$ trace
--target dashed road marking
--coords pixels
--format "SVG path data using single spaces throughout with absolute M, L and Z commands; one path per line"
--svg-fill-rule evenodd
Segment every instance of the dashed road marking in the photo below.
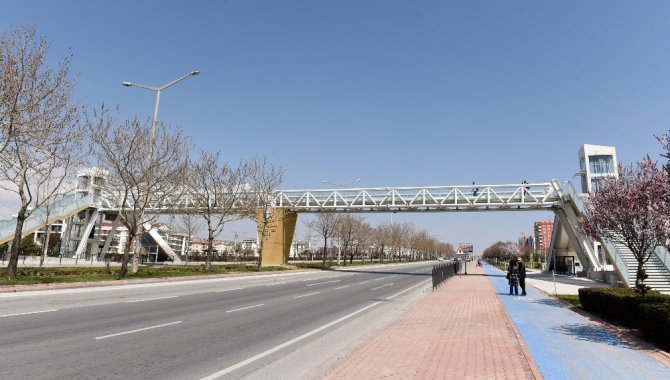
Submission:
M 159 325 L 151 326 L 143 328 L 117 333 L 103 336 L 96 337 L 95 339 L 98 340 L 129 334 L 158 328 L 178 324 L 183 322 L 181 321 L 174 321 L 176 322 L 172 322 Z
M 237 311 L 246 310 L 248 309 L 260 307 L 266 305 L 264 304 L 256 304 L 258 305 L 253 305 L 245 307 L 234 309 L 226 311 L 226 313 L 236 312 Z
M 321 292 L 311 292 L 313 293 L 309 293 L 301 295 L 294 297 L 294 299 L 302 298 L 305 297 L 318 294 Z

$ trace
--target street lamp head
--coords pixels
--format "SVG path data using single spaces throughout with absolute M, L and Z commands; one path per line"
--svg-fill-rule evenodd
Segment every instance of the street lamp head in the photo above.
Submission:
M 195 76 L 200 74 L 201 73 L 197 70 L 193 71 L 190 73 L 190 75 Z
M 122 82 L 122 85 L 128 87 L 132 86 L 132 83 L 130 82 Z

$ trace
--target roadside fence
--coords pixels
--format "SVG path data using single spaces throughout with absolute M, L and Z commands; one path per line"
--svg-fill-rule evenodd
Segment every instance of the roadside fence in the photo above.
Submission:
M 432 272 L 432 276 L 433 290 L 440 286 L 443 282 L 457 274 L 458 274 L 462 262 L 458 261 L 456 262 L 448 262 L 443 264 L 439 264 L 434 266 Z

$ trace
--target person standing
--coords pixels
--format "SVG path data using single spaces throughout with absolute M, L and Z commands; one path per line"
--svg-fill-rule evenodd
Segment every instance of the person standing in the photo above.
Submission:
M 525 284 L 526 272 L 525 264 L 523 262 L 521 257 L 519 257 L 518 260 L 518 272 L 519 284 L 521 288 L 522 294 L 521 292 L 521 296 L 526 296 L 526 288 Z
M 515 258 L 512 258 L 509 263 L 507 275 L 508 283 L 510 287 L 510 296 L 514 295 L 518 296 L 519 274 L 518 270 L 517 261 Z

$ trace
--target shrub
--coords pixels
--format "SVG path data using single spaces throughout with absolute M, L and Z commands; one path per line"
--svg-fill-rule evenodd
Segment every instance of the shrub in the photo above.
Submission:
M 670 296 L 651 291 L 643 296 L 638 293 L 632 288 L 583 288 L 579 290 L 580 303 L 584 309 L 598 315 L 607 320 L 618 323 L 630 327 L 640 327 L 640 316 L 639 309 L 640 305 L 649 303 L 653 304 L 664 303 L 670 304 Z
M 639 309 L 641 328 L 645 336 L 651 340 L 667 348 L 670 347 L 670 303 L 664 302 L 666 303 L 649 303 L 641 304 Z

